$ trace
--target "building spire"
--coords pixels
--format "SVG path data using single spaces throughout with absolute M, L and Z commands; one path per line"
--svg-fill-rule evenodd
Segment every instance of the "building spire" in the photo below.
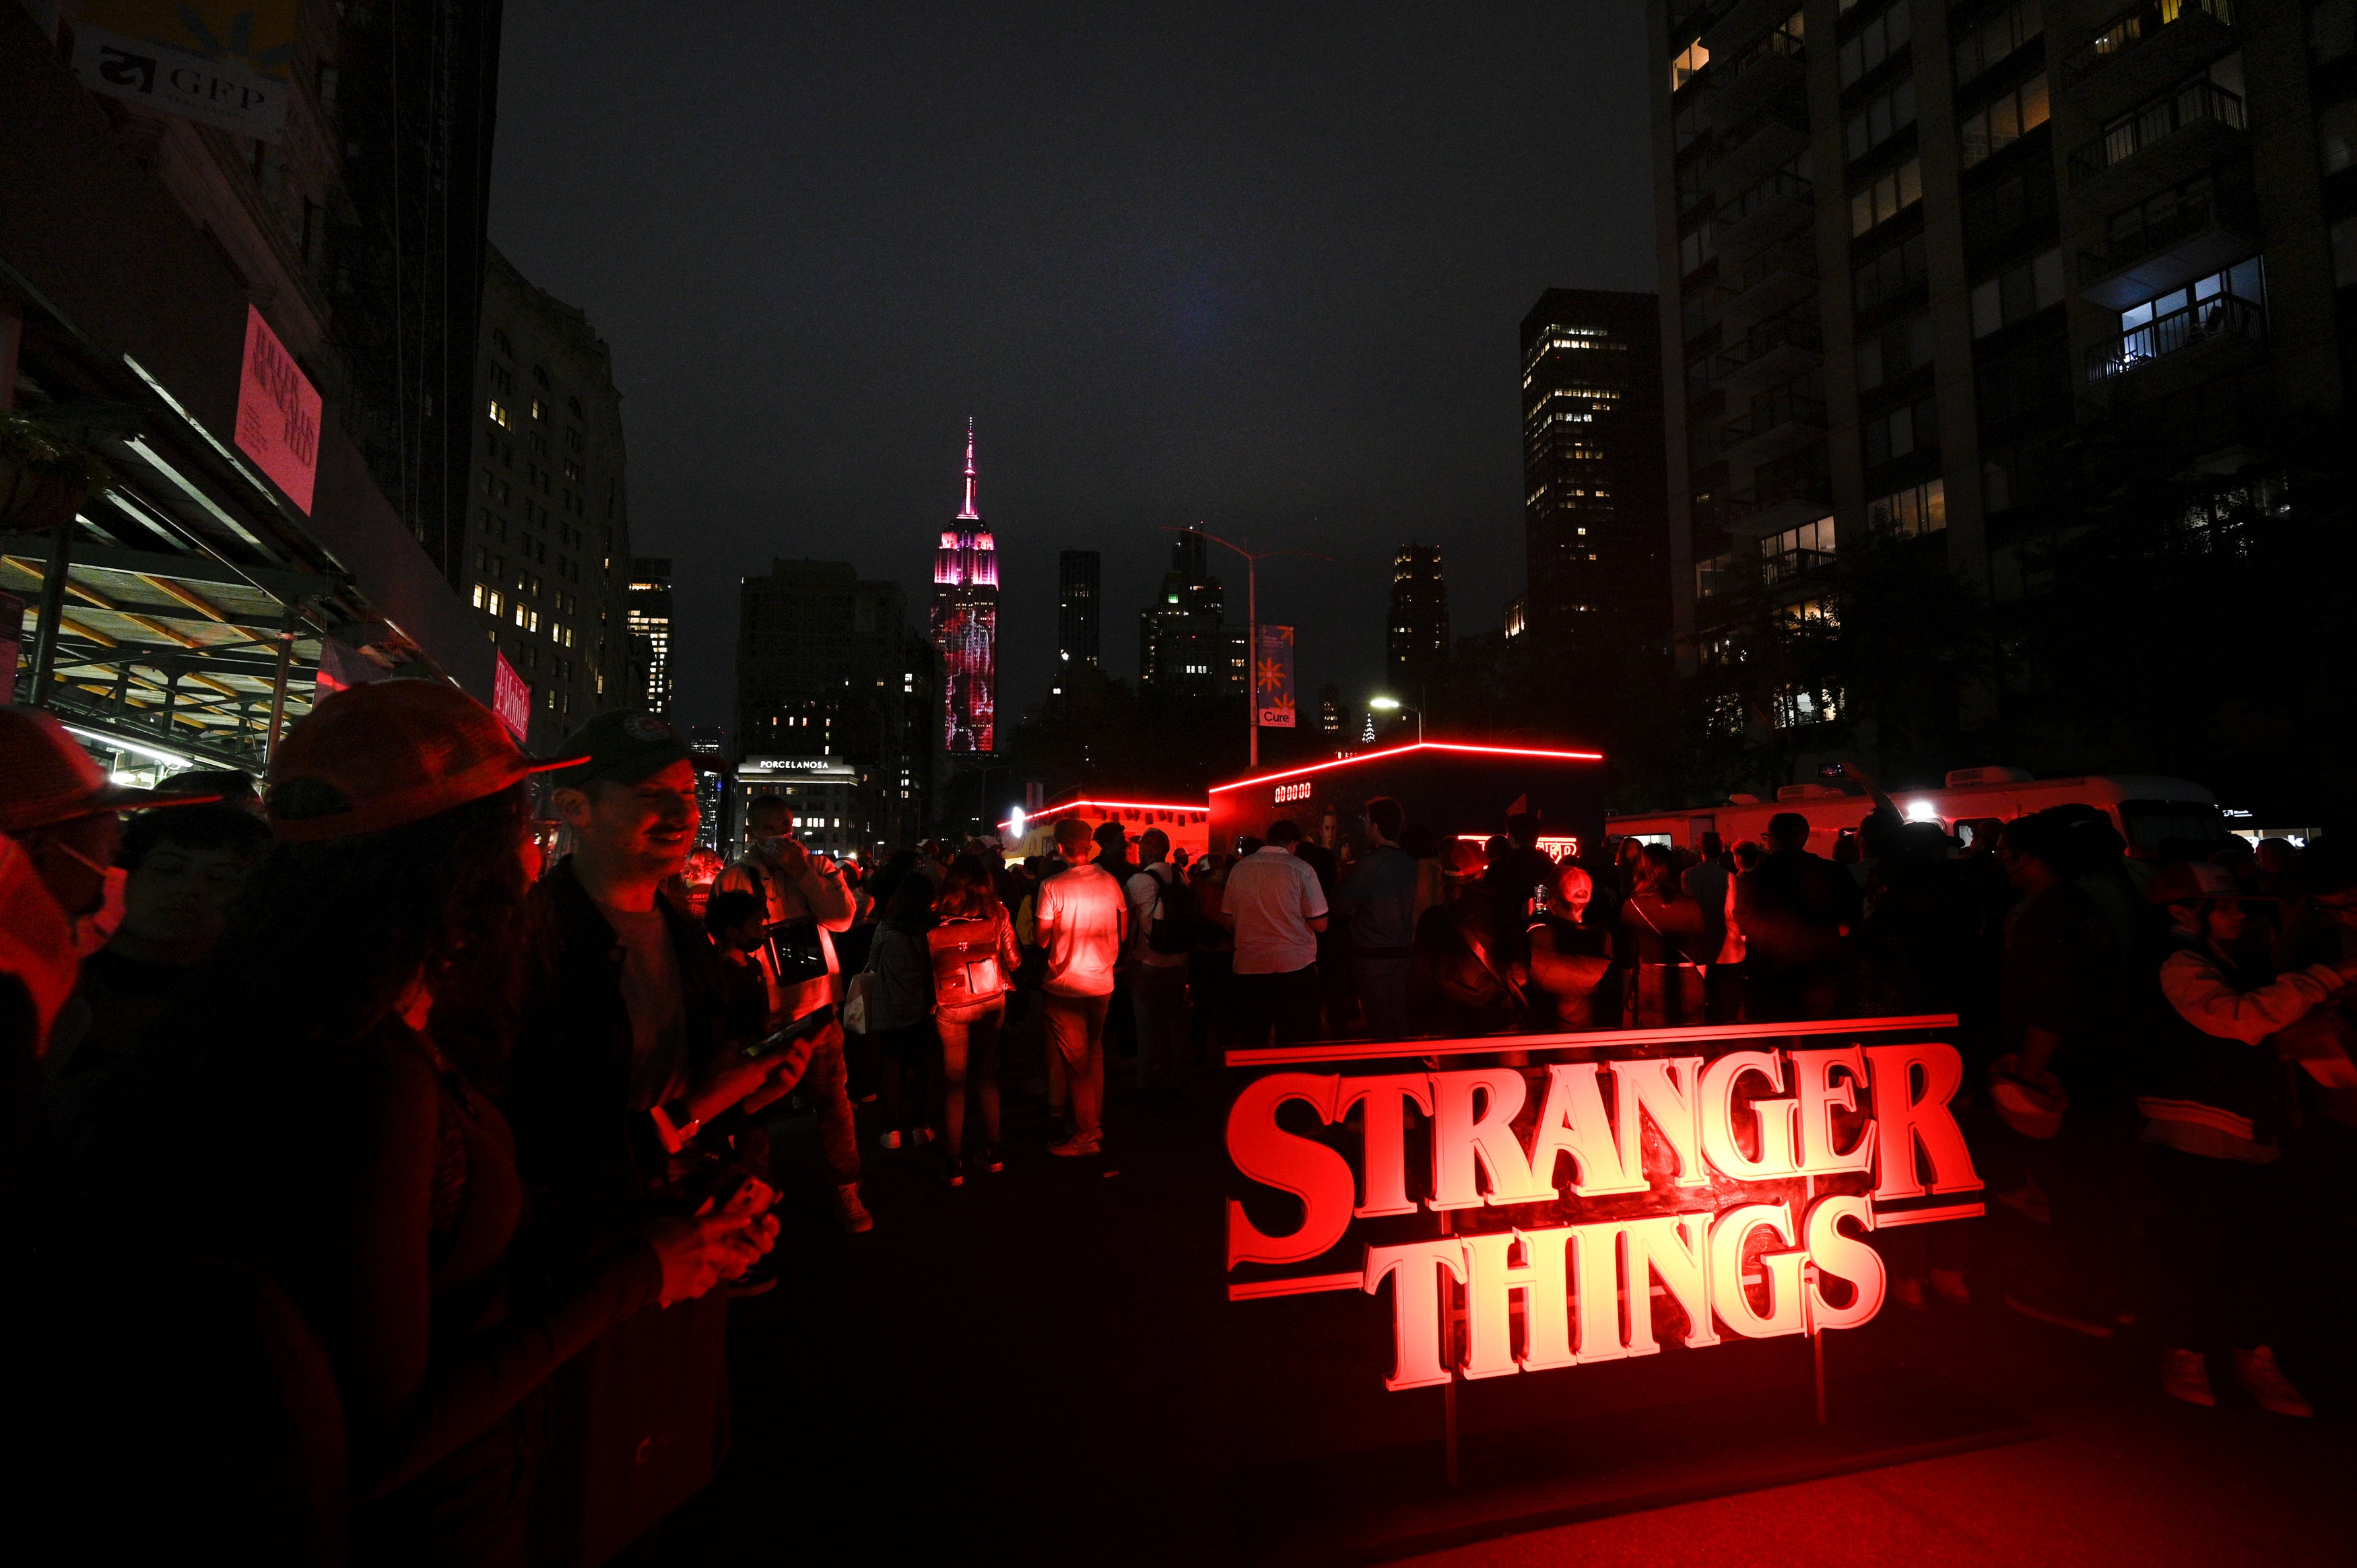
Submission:
M 958 521 L 980 521 L 976 501 L 977 475 L 974 454 L 974 421 L 970 415 L 964 470 L 964 503 Z

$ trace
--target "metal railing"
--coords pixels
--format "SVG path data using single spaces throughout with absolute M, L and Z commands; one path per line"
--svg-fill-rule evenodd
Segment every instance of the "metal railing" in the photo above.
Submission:
M 2245 127 L 2244 99 L 2204 78 L 2194 78 L 2124 116 L 2072 153 L 2069 161 L 2072 181 L 2081 181 L 2130 158 L 2182 128 L 2212 120 L 2238 131 Z
M 1780 169 L 1764 179 L 1721 204 L 1715 219 L 1720 229 L 1729 228 L 1772 202 L 1788 199 L 1808 205 L 1814 199 L 1812 180 L 1784 169 Z
M 2266 336 L 2264 306 L 2233 295 L 2222 295 L 2155 318 L 2150 322 L 2090 346 L 2087 354 L 2087 380 L 2096 381 L 2129 371 L 2146 363 L 2204 341 L 2236 337 L 2263 341 Z
M 2114 231 L 2102 246 L 2081 251 L 2079 257 L 2080 285 L 2084 287 L 2184 240 L 2212 229 L 2227 229 L 2244 233 L 2255 231 L 2256 206 L 2247 191 L 2219 190 L 2197 199 L 2181 200 L 2172 211 Z
M 2185 16 L 2202 16 L 2230 28 L 2235 26 L 2232 0 L 2149 0 L 2113 18 L 2091 42 L 2066 59 L 2061 74 L 2064 86 L 2074 85 L 2147 38 Z

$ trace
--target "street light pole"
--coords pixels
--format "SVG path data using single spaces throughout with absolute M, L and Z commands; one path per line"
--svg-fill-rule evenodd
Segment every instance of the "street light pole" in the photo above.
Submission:
M 1368 705 L 1372 710 L 1386 712 L 1408 712 L 1415 714 L 1417 727 L 1417 745 L 1424 744 L 1425 735 L 1424 730 L 1425 712 L 1421 706 L 1410 708 L 1404 705 L 1396 699 L 1385 696 L 1376 696 L 1369 699 Z
M 1269 550 L 1254 552 L 1207 532 L 1199 523 L 1192 530 L 1164 524 L 1164 532 L 1196 532 L 1244 558 L 1247 565 L 1247 646 L 1246 652 L 1248 740 L 1248 768 L 1255 771 L 1258 766 L 1257 639 L 1256 565 L 1259 560 L 1278 556 L 1303 555 L 1330 563 L 1332 558 L 1314 552 L 1292 549 Z

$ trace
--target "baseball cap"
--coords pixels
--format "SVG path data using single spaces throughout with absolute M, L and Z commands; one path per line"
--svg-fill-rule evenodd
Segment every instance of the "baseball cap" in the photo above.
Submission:
M 1487 865 L 1488 856 L 1483 844 L 1459 838 L 1452 838 L 1442 847 L 1438 859 L 1443 875 L 1455 879 L 1469 879 L 1482 873 Z
M 439 681 L 397 678 L 361 684 L 328 694 L 286 732 L 271 762 L 264 808 L 277 837 L 285 842 L 308 843 L 382 832 L 427 818 L 507 789 L 532 774 L 575 766 L 581 757 L 537 760 L 522 751 L 492 712 L 454 686 Z
M 11 705 L 0 708 L 0 832 L 14 833 L 107 811 L 204 803 L 220 799 L 219 793 L 150 790 L 112 784 L 105 771 L 53 715 L 40 710 Z
M 597 714 L 584 723 L 568 739 L 568 747 L 585 755 L 554 780 L 560 787 L 578 789 L 598 779 L 621 784 L 634 784 L 683 759 L 714 771 L 722 767 L 717 757 L 694 754 L 675 725 L 661 715 L 640 710 L 614 710 Z

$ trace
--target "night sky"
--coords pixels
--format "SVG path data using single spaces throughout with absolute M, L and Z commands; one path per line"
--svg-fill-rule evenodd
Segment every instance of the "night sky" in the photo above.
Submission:
M 1103 552 L 1107 670 L 1135 676 L 1137 614 L 1167 564 L 1169 523 L 1333 555 L 1265 566 L 1262 617 L 1297 625 L 1305 699 L 1331 679 L 1355 702 L 1379 687 L 1390 553 L 1409 537 L 1442 543 L 1456 631 L 1488 629 L 1521 579 L 1518 323 L 1545 286 L 1651 287 L 1651 193 L 1641 6 L 1631 0 L 1419 6 L 657 6 L 610 0 L 508 0 L 490 232 L 526 276 L 586 311 L 613 350 L 629 446 L 633 548 L 676 561 L 680 713 L 695 723 L 728 722 L 738 578 L 783 555 L 841 559 L 902 583 L 921 618 L 938 531 L 957 510 L 965 417 L 978 420 L 983 508 L 1002 555 L 1001 712 L 1036 708 L 1054 665 L 1058 549 Z M 1219 568 L 1242 620 L 1241 569 Z

